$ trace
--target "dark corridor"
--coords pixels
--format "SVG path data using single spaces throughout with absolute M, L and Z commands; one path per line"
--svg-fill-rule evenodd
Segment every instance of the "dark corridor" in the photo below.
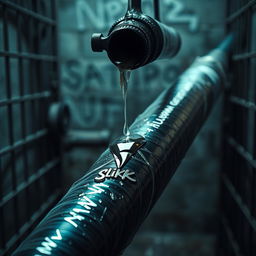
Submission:
M 123 101 L 119 83 L 118 70 L 110 61 L 106 53 L 93 53 L 90 42 L 93 32 L 107 34 L 111 25 L 125 13 L 128 0 L 89 0 L 0 0 L 0 255 L 53 255 L 92 255 L 159 256 L 164 255 L 187 256 L 256 256 L 256 73 L 256 0 L 215 0 L 211 1 L 197 0 L 143 0 L 143 12 L 155 18 L 154 8 L 159 7 L 159 18 L 166 26 L 171 26 L 180 34 L 182 45 L 178 54 L 171 59 L 154 61 L 133 71 L 128 87 L 127 116 L 131 131 L 140 129 L 143 122 L 158 115 L 165 117 L 161 121 L 165 128 L 156 137 L 164 136 L 162 148 L 173 150 L 157 159 L 160 148 L 150 151 L 155 142 L 145 135 L 145 141 L 139 141 L 139 155 L 131 154 L 127 167 L 136 169 L 143 161 L 149 170 L 151 162 L 156 165 L 166 158 L 160 172 L 143 177 L 146 167 L 141 168 L 138 176 L 142 180 L 136 191 L 129 182 L 108 180 L 90 187 L 90 178 L 83 184 L 83 177 L 90 175 L 93 167 L 101 166 L 104 161 L 111 161 L 108 154 L 109 146 L 121 136 L 123 123 Z M 203 93 L 184 87 L 191 96 L 191 102 L 181 91 L 178 99 L 184 97 L 184 111 L 194 105 L 194 110 L 188 118 L 178 106 L 170 119 L 178 128 L 177 141 L 171 140 L 169 147 L 167 142 L 171 135 L 164 132 L 171 128 L 165 123 L 171 114 L 170 105 L 162 112 L 157 112 L 166 102 L 159 95 L 164 91 L 171 99 L 178 90 L 180 78 L 198 56 L 205 56 L 233 31 L 236 35 L 228 61 L 229 68 L 225 73 L 225 88 L 216 103 L 214 89 L 216 74 L 202 85 Z M 91 201 L 84 212 L 91 222 L 83 225 L 82 237 L 72 240 L 80 231 L 78 224 L 86 218 L 66 200 L 75 197 L 72 191 L 79 192 L 78 204 L 83 187 L 88 185 L 90 191 L 98 190 L 97 205 Z M 74 233 L 67 229 L 65 234 L 61 233 L 61 228 L 52 228 L 45 218 L 59 214 L 58 220 L 63 217 L 67 221 L 59 227 L 69 225 L 74 228 Z M 88 239 L 97 254 L 87 254 L 83 246 L 87 232 L 91 234 Z M 200 70 L 207 73 L 212 66 L 222 75 L 221 61 L 214 61 Z M 110 199 L 103 195 L 103 187 L 112 184 L 118 193 L 110 192 Z M 202 123 L 208 116 L 212 105 L 216 106 L 201 130 Z M 124 194 L 120 193 L 123 183 L 128 184 Z M 130 191 L 139 197 L 125 198 Z M 132 200 L 141 202 L 130 207 Z M 93 218 L 102 210 L 98 221 Z M 112 207 L 103 207 L 104 201 Z M 183 153 L 182 144 L 187 146 Z M 30 238 L 33 245 L 26 243 Z M 40 241 L 40 235 L 47 240 Z M 58 251 L 61 241 L 63 248 Z M 155 120 L 154 128 L 159 128 Z M 149 109 L 140 115 L 149 105 Z M 98 225 L 89 224 L 97 221 Z M 65 240 L 66 235 L 72 238 Z M 31 251 L 24 253 L 30 247 Z

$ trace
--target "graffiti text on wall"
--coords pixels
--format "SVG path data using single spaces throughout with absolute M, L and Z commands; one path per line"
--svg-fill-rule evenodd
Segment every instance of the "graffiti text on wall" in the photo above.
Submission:
M 78 60 L 68 60 L 63 64 L 62 77 L 63 92 L 72 112 L 72 119 L 76 127 L 91 128 L 101 127 L 105 125 L 107 127 L 114 127 L 118 120 L 122 115 L 122 108 L 121 93 L 118 84 L 118 73 L 113 64 L 104 62 L 94 62 Z M 174 79 L 178 76 L 179 71 L 177 67 L 171 63 L 164 65 L 157 63 L 153 63 L 141 69 L 133 72 L 129 90 L 129 94 L 133 97 L 134 101 L 143 106 L 145 104 L 149 104 L 150 96 L 155 98 L 157 94 L 161 92 L 164 88 L 169 86 Z M 134 114 L 138 114 L 140 110 L 137 108 L 132 111 Z M 146 99 L 143 95 L 147 95 Z M 101 122 L 104 120 L 104 124 Z
M 117 19 L 124 15 L 126 8 L 127 0 L 111 0 L 107 1 L 103 0 L 97 0 L 97 6 L 92 6 L 89 1 L 82 0 L 78 0 L 76 7 L 78 27 L 80 31 L 91 29 L 97 29 L 101 30 L 109 28 Z M 188 27 L 189 31 L 193 32 L 198 29 L 199 21 L 198 16 L 193 12 L 187 13 L 187 9 L 183 3 L 177 0 L 164 0 L 159 2 L 163 5 L 160 6 L 163 11 L 162 16 L 162 22 L 168 25 L 177 24 L 183 24 Z M 152 0 L 145 0 L 143 6 L 143 10 L 148 14 L 152 14 Z

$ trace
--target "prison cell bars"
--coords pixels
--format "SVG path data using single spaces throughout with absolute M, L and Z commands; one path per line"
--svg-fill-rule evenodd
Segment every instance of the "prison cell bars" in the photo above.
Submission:
M 242 1 L 234 0 L 229 0 L 227 3 L 227 31 L 238 31 L 240 35 L 234 47 L 234 52 L 231 65 L 229 86 L 225 93 L 225 99 L 223 133 L 223 159 L 221 179 L 221 225 L 219 239 L 218 253 L 221 255 L 247 256 L 256 255 L 256 137 L 255 133 L 256 123 L 255 106 L 256 94 L 256 22 L 256 0 L 246 0 Z
M 58 99 L 58 87 L 57 38 L 57 22 L 55 1 L 20 1 L 0 0 L 0 56 L 1 66 L 0 103 L 1 129 L 0 152 L 0 255 L 9 254 L 26 235 L 60 196 L 59 184 L 60 160 L 58 142 L 50 148 L 46 145 L 51 140 L 46 123 L 46 114 L 50 103 Z M 46 183 L 51 180 L 52 186 Z

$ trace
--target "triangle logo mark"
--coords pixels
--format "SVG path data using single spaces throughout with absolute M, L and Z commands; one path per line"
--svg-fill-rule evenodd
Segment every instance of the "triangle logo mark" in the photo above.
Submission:
M 137 151 L 140 148 L 145 144 L 145 142 L 144 138 L 140 138 L 132 141 L 126 142 L 120 142 L 116 144 L 112 144 L 110 147 L 110 150 L 115 160 L 116 165 L 118 169 L 121 169 L 130 159 Z

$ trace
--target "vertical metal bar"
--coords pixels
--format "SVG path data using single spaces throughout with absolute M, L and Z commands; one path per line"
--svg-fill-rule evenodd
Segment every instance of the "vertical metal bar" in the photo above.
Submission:
M 30 47 L 30 51 L 33 53 L 40 52 L 38 38 L 35 37 L 39 34 L 37 28 L 36 30 L 37 20 L 31 17 L 29 17 L 30 28 L 29 35 L 29 40 L 31 43 Z M 30 86 L 31 94 L 35 94 L 38 90 L 38 81 L 39 83 L 38 76 L 38 60 L 32 60 L 31 58 L 30 63 Z M 32 120 L 34 120 L 33 123 L 33 133 L 40 129 L 39 126 L 38 120 L 39 120 L 38 114 L 39 114 L 37 103 L 38 99 L 35 99 L 31 101 L 32 108 L 31 111 Z M 33 142 L 34 143 L 30 146 L 34 148 L 36 158 L 37 160 L 33 170 L 31 171 L 34 173 L 38 171 L 40 167 L 41 163 L 41 154 L 40 156 L 41 150 L 40 152 L 41 145 L 41 141 L 40 139 L 37 143 Z M 35 186 L 36 184 L 37 190 L 37 199 L 36 201 L 38 205 L 36 205 L 36 209 L 38 209 L 42 203 L 42 196 L 40 184 L 40 180 L 37 180 Z M 32 195 L 33 198 L 35 198 L 35 195 Z M 33 202 L 35 202 L 34 199 Z
M 128 0 L 128 11 L 135 10 L 139 12 L 143 11 L 142 10 L 142 0 Z
M 57 9 L 57 1 L 53 0 L 51 1 L 51 5 L 52 19 L 56 21 L 55 25 L 51 27 L 52 31 L 52 42 L 51 42 L 53 47 L 52 51 L 52 55 L 56 56 L 57 59 L 59 59 L 58 43 L 59 25 L 59 19 Z M 57 61 L 56 62 L 52 62 L 51 65 L 53 66 L 53 70 L 54 74 L 53 75 L 50 79 L 51 79 L 51 88 L 53 92 L 53 100 L 56 101 L 61 101 L 60 86 L 60 66 Z M 63 162 L 64 150 L 64 145 L 63 147 L 62 142 L 61 140 L 57 146 L 56 145 L 56 149 L 55 156 L 57 153 L 60 157 L 60 161 L 61 160 L 55 170 L 55 171 L 58 175 L 58 177 L 56 181 L 56 186 L 61 188 L 63 180 L 62 177 L 63 177 L 62 173 L 63 167 L 62 165 L 64 161 Z
M 0 206 L 0 231 L 1 229 L 0 236 L 0 252 L 1 254 L 1 249 L 4 249 L 6 241 L 5 236 L 5 231 L 3 211 L 3 206 Z M 0 202 L 2 202 L 3 198 L 3 174 L 2 176 L 3 171 L 2 160 L 2 156 L 0 156 Z M 4 6 L 0 5 L 0 17 L 3 17 L 3 7 Z M 2 31 L 2 34 L 0 34 L 0 37 L 3 38 L 3 31 L 0 30 L 1 33 Z
M 25 94 L 24 86 L 23 61 L 22 58 L 18 58 L 18 64 L 19 84 L 19 95 L 22 96 Z M 22 44 L 21 39 L 22 41 L 21 24 L 21 17 L 20 13 L 17 13 L 16 17 L 17 37 L 17 49 L 20 54 L 22 51 Z M 25 143 L 22 149 L 23 153 L 22 151 L 23 165 L 23 172 L 25 183 L 27 183 L 29 178 L 28 169 L 28 168 L 27 145 Z M 21 129 L 22 139 L 25 139 L 26 135 L 26 122 L 25 101 L 21 101 L 20 103 L 21 113 Z M 30 217 L 31 215 L 30 204 L 30 200 L 29 189 L 27 186 L 25 190 L 26 198 L 26 213 L 27 221 Z
M 43 79 L 42 75 L 41 75 L 43 64 L 41 60 L 36 60 L 35 66 L 37 75 L 36 78 L 36 92 L 40 92 L 43 91 L 42 79 Z M 43 138 L 38 141 L 37 149 L 39 154 L 39 167 L 40 169 L 42 165 L 43 167 L 44 162 L 48 162 L 45 156 L 47 148 L 45 148 L 45 144 L 44 142 L 45 138 Z M 41 26 L 45 26 L 38 21 L 34 19 L 34 25 L 35 31 L 39 31 L 36 34 L 35 47 L 39 53 L 43 50 L 45 49 L 41 49 L 41 43 L 42 39 Z M 38 114 L 40 113 L 44 113 L 44 108 L 43 103 L 45 103 L 45 99 L 37 99 L 35 103 L 37 107 L 37 111 L 39 111 L 37 114 L 37 125 L 38 123 L 37 130 L 40 130 L 44 128 L 44 124 L 42 118 L 38 118 Z M 44 191 L 42 179 L 38 179 L 37 184 L 40 191 L 40 199 L 42 203 L 48 198 L 44 198 Z M 34 11 L 39 12 L 40 8 L 39 6 L 39 2 L 38 1 Z M 49 27 L 46 28 L 49 29 Z
M 56 56 L 58 60 L 59 56 L 58 47 L 58 35 L 59 23 L 57 11 L 57 2 L 53 0 L 52 1 L 51 10 L 53 17 L 53 18 L 56 22 L 56 25 L 51 27 L 51 32 L 52 38 L 51 36 L 52 43 L 51 41 L 52 47 L 52 55 Z M 60 71 L 59 67 L 58 62 L 54 62 L 50 65 L 53 65 L 53 75 L 51 78 L 51 88 L 54 94 L 54 100 L 60 100 L 60 92 L 59 87 L 60 75 Z
M 52 54 L 57 57 L 58 60 L 59 56 L 58 45 L 59 23 L 59 20 L 57 10 L 57 2 L 53 0 L 52 3 L 51 7 L 51 11 L 53 16 L 53 19 L 56 21 L 56 25 L 51 27 L 51 32 Z M 58 62 L 52 62 L 53 68 L 53 73 L 51 79 L 50 77 L 51 83 L 51 87 L 53 94 L 54 101 L 58 101 L 61 100 L 60 89 L 59 91 L 60 83 L 60 68 L 58 64 Z
M 29 77 L 29 92 L 30 94 L 34 94 L 36 93 L 35 88 L 36 82 L 35 78 L 37 74 L 35 74 L 35 60 L 31 59 L 29 61 L 29 70 L 30 68 Z M 31 53 L 35 53 L 35 48 L 34 31 L 34 27 L 33 18 L 31 17 L 27 17 L 28 21 L 29 30 L 28 31 L 29 52 Z M 34 122 L 30 125 L 32 125 L 32 129 L 31 130 L 33 134 L 36 130 L 36 124 L 37 116 L 36 118 L 35 100 L 32 100 L 31 103 L 31 110 L 30 108 L 32 120 L 34 120 Z
M 160 21 L 160 4 L 159 0 L 153 0 L 154 2 L 154 11 L 155 19 L 159 21 Z
M 4 5 L 3 12 L 3 31 L 4 33 L 3 37 L 4 43 L 4 49 L 7 53 L 9 50 L 9 43 L 8 22 L 7 9 Z M 7 98 L 11 100 L 12 94 L 11 89 L 10 68 L 10 58 L 9 56 L 5 56 L 5 64 L 6 84 Z M 12 104 L 8 104 L 7 108 L 8 110 L 8 118 L 9 138 L 9 142 L 12 146 L 14 142 L 14 138 L 13 113 L 13 108 Z M 10 166 L 11 164 L 12 180 L 12 190 L 15 191 L 17 186 L 16 181 L 16 170 L 15 157 L 15 153 L 13 149 L 10 154 L 11 156 L 11 161 Z M 15 196 L 13 200 L 14 204 L 14 224 L 16 232 L 20 231 L 19 230 L 18 209 L 17 201 L 17 197 Z

